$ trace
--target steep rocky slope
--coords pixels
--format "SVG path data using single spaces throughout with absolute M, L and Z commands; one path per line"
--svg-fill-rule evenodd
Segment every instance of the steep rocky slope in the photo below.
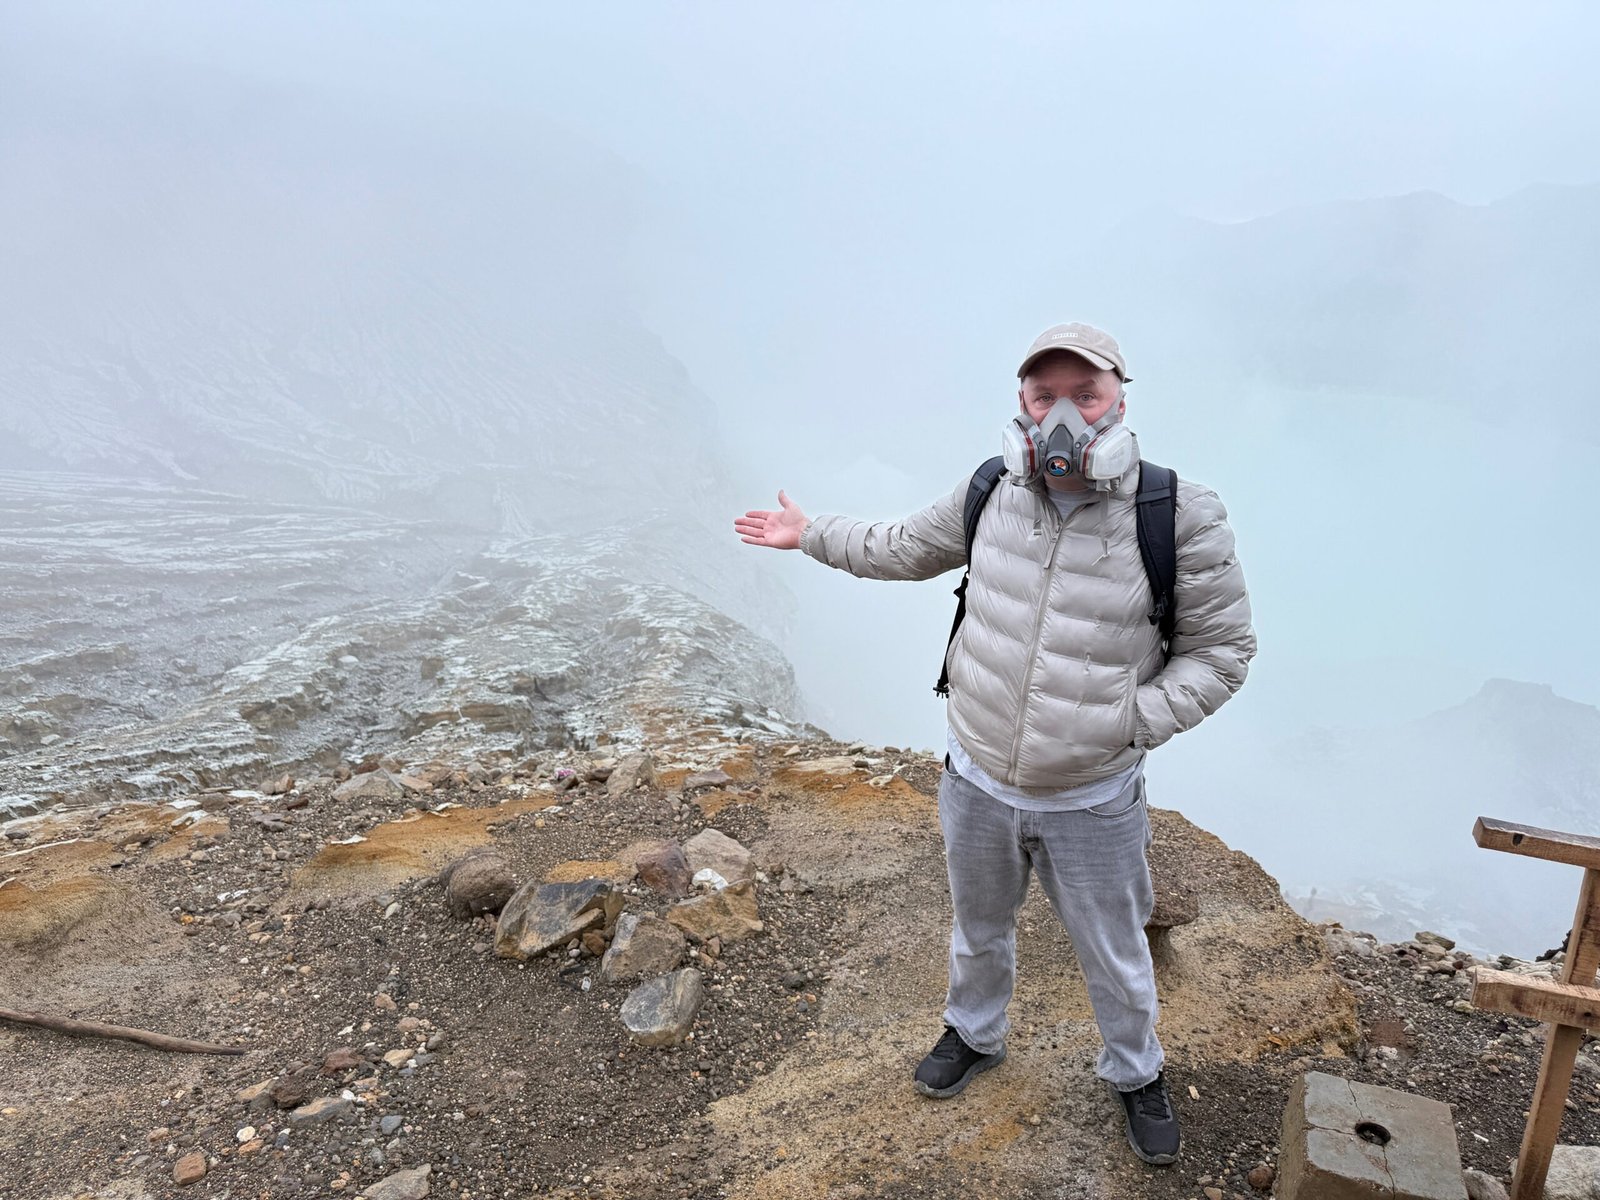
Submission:
M 161 805 L 109 805 L 11 825 L 0 869 L 0 1005 L 107 1020 L 239 1046 L 241 1058 L 182 1056 L 0 1023 L 0 1157 L 11 1166 L 8 1197 L 176 1196 L 176 1164 L 207 1172 L 182 1195 L 383 1195 L 379 1180 L 427 1165 L 432 1196 L 705 1197 L 967 1196 L 1188 1197 L 1208 1187 L 1249 1194 L 1245 1173 L 1272 1160 L 1287 1080 L 1310 1066 L 1454 1099 L 1466 1161 L 1503 1175 L 1536 1066 L 1526 1024 L 1458 1011 L 1466 980 L 1453 954 L 1321 933 L 1293 913 L 1258 866 L 1170 811 L 1153 812 L 1156 883 L 1193 889 L 1199 912 L 1158 959 L 1163 1034 L 1188 1142 L 1174 1171 L 1147 1170 L 1128 1155 L 1112 1105 L 1091 1072 L 1098 1037 L 1070 945 L 1036 890 L 1023 911 L 1009 1060 L 951 1103 L 930 1103 L 909 1088 L 909 1070 L 938 1034 L 948 910 L 935 805 L 938 763 L 894 750 L 792 740 L 676 709 L 643 712 L 655 780 L 628 789 L 618 761 L 633 744 L 523 755 L 492 749 L 421 764 L 397 783 L 375 773 L 364 796 L 324 776 L 253 791 L 195 791 Z M 493 919 L 452 919 L 434 874 L 476 847 L 494 847 L 520 882 L 600 877 L 620 888 L 628 911 L 661 911 L 671 902 L 633 877 L 633 847 L 717 828 L 754 850 L 761 933 L 695 953 L 707 997 L 685 1046 L 635 1047 L 617 1016 L 626 988 L 598 982 L 593 944 L 520 963 L 492 955 Z M 1600 1098 L 1585 1059 L 1570 1136 L 1600 1137 Z M 235 1098 L 256 1083 L 277 1083 L 284 1105 Z M 332 1116 L 319 1125 L 289 1114 L 322 1096 Z

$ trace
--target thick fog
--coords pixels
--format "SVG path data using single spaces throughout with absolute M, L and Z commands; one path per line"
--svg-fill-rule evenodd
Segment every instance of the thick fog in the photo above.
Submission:
M 1481 947 L 1526 954 L 1560 942 L 1579 874 L 1473 848 L 1476 814 L 1600 833 L 1600 651 L 1589 634 L 1600 421 L 1587 353 L 1600 313 L 1600 18 L 1589 5 L 1496 6 L 1376 3 L 1268 8 L 1259 5 L 733 6 L 111 5 L 8 6 L 0 22 L 1 468 L 135 477 L 531 533 L 656 518 L 652 538 L 681 537 L 680 576 L 788 654 L 810 718 L 838 737 L 932 749 L 943 745 L 943 704 L 932 695 L 958 580 L 875 584 L 736 541 L 731 518 L 787 493 L 808 512 L 891 519 L 931 503 L 998 448 L 1024 348 L 1048 324 L 1084 319 L 1120 338 L 1131 370 L 1127 412 L 1145 455 L 1217 490 L 1230 509 L 1262 645 L 1245 690 L 1219 714 L 1152 758 L 1152 796 L 1262 860 L 1303 910 L 1394 934 L 1431 920 Z

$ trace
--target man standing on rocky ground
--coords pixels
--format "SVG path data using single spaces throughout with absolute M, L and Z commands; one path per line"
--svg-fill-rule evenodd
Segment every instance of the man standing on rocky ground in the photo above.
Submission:
M 1005 472 L 980 510 L 968 553 L 966 518 L 971 475 L 936 503 L 900 521 L 869 523 L 834 515 L 810 519 L 780 490 L 777 511 L 750 511 L 734 523 L 745 543 L 794 550 L 863 578 L 919 581 L 968 564 L 965 615 L 947 651 L 949 732 L 939 803 L 953 910 L 944 1034 L 914 1072 L 915 1087 L 932 1098 L 954 1097 L 978 1073 L 1002 1062 L 1014 981 L 1016 917 L 1033 870 L 1077 950 L 1103 1043 L 1096 1069 L 1122 1104 L 1130 1145 L 1146 1163 L 1175 1162 L 1181 1142 L 1156 1031 L 1158 1007 L 1151 953 L 1143 930 L 1154 903 L 1146 855 L 1151 836 L 1143 776 L 1145 754 L 1210 715 L 1241 686 L 1256 648 L 1246 587 L 1224 508 L 1214 491 L 1179 479 L 1165 509 L 1167 549 L 1176 548 L 1175 619 L 1161 620 L 1161 599 L 1138 527 L 1141 468 L 1137 443 L 1124 423 L 1127 369 L 1115 339 L 1085 324 L 1050 328 L 1035 341 L 1018 369 L 1020 413 L 1003 430 Z

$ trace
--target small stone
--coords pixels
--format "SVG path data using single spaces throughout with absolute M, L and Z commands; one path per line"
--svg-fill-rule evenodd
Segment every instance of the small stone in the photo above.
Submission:
M 338 799 L 383 800 L 396 800 L 407 794 L 395 776 L 385 770 L 378 770 L 355 775 L 334 789 L 333 796 Z
M 1271 1165 L 1261 1164 L 1252 1169 L 1247 1176 L 1247 1182 L 1252 1189 L 1262 1192 L 1269 1192 L 1275 1180 L 1275 1170 Z
M 690 895 L 692 872 L 682 849 L 675 841 L 667 840 L 650 846 L 635 856 L 635 867 L 641 881 L 656 892 L 674 899 Z
M 361 1067 L 364 1061 L 359 1053 L 352 1047 L 338 1047 L 326 1056 L 320 1069 L 320 1074 L 324 1076 L 336 1076 Z
M 348 1115 L 353 1109 L 353 1101 L 342 1097 L 322 1097 L 287 1113 L 287 1125 L 292 1128 L 298 1128 L 321 1125 Z
M 424 1200 L 430 1189 L 429 1180 L 432 1170 L 431 1164 L 425 1164 L 419 1167 L 396 1172 L 365 1188 L 364 1193 L 366 1200 Z
M 275 1080 L 269 1079 L 247 1087 L 236 1093 L 234 1097 L 236 1102 L 248 1105 L 255 1109 L 269 1108 L 273 1104 L 271 1093 Z
M 204 1154 L 198 1151 L 189 1153 L 178 1159 L 173 1168 L 172 1177 L 177 1186 L 187 1186 L 197 1183 L 203 1179 L 207 1172 L 207 1162 Z
M 412 1060 L 416 1053 L 415 1048 L 399 1048 L 385 1053 L 382 1057 L 383 1062 L 392 1068 L 399 1068 Z
M 386 1137 L 392 1136 L 398 1132 L 403 1125 L 403 1118 L 398 1115 L 385 1115 L 379 1122 L 380 1133 Z
M 1463 1171 L 1463 1180 L 1469 1200 L 1508 1200 L 1507 1191 L 1498 1179 L 1474 1168 L 1469 1168 Z
M 309 1066 L 298 1066 L 286 1072 L 270 1085 L 271 1100 L 280 1108 L 293 1108 L 303 1103 L 311 1093 L 317 1074 L 317 1068 Z
M 674 925 L 651 914 L 628 913 L 619 918 L 611 946 L 602 957 L 599 974 L 600 983 L 608 984 L 644 976 L 665 974 L 676 969 L 682 960 L 685 949 L 685 935 Z
M 1214 1186 L 1203 1188 L 1203 1194 L 1207 1200 L 1224 1200 L 1225 1193 L 1221 1188 Z
M 686 1039 L 705 997 L 701 973 L 693 968 L 686 968 L 645 982 L 630 993 L 621 1008 L 621 1020 L 635 1040 L 645 1046 L 679 1045 Z
M 1456 941 L 1437 933 L 1428 931 L 1417 931 L 1414 940 L 1419 943 L 1436 947 L 1446 951 L 1454 950 Z
M 692 773 L 684 780 L 683 789 L 689 790 L 707 787 L 720 787 L 733 782 L 733 777 L 719 767 L 708 771 Z
M 440 877 L 445 886 L 446 906 L 452 916 L 461 919 L 500 912 L 516 890 L 515 880 L 509 866 L 503 858 L 491 852 L 478 852 L 461 859 L 447 867 Z
M 734 839 L 713 828 L 706 828 L 684 844 L 683 852 L 691 871 L 697 873 L 706 869 L 713 871 L 731 884 L 754 880 L 756 867 L 753 853 Z
M 608 944 L 603 934 L 598 931 L 591 930 L 585 932 L 581 938 L 582 949 L 591 956 L 598 957 L 606 952 Z
M 653 757 L 647 753 L 634 753 L 623 757 L 613 770 L 606 781 L 607 796 L 617 797 L 641 786 L 654 786 L 656 782 Z
M 704 942 L 715 936 L 724 945 L 739 941 L 765 929 L 756 902 L 753 883 L 742 883 L 696 899 L 682 902 L 667 910 L 666 917 L 696 941 Z
M 242 1144 L 250 1141 L 256 1137 L 257 1131 L 254 1126 L 247 1126 L 238 1130 L 235 1135 L 236 1141 Z
M 390 1012 L 396 1012 L 398 1007 L 395 1001 L 386 993 L 377 993 L 374 997 L 374 1005 L 379 1011 Z

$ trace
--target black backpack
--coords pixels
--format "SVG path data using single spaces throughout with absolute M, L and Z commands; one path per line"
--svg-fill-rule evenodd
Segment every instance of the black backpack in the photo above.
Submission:
M 1174 471 L 1141 460 L 1140 480 L 1136 496 L 1137 539 L 1154 603 L 1147 619 L 1160 628 L 1163 655 L 1168 657 L 1176 619 L 1175 587 L 1177 559 L 1175 530 L 1177 477 Z M 981 511 L 1006 472 L 1001 456 L 985 461 L 972 476 L 964 505 L 964 534 L 969 563 L 959 586 L 954 591 L 958 604 L 939 680 L 934 689 L 937 696 L 948 697 L 948 654 L 965 614 L 965 596 L 970 576 L 970 553 Z

